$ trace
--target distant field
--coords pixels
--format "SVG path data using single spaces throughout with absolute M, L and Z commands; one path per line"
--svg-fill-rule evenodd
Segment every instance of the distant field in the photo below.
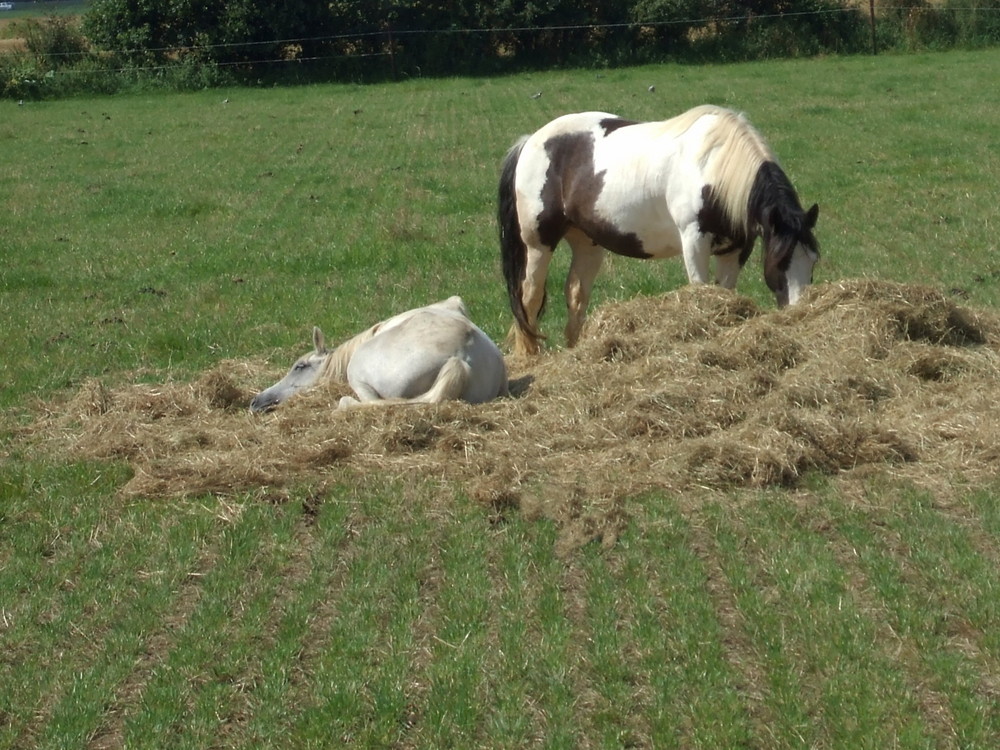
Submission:
M 587 418 L 649 395 L 667 416 L 682 412 L 691 430 L 719 415 L 718 398 L 667 399 L 672 371 L 622 389 L 631 401 L 578 404 L 569 384 L 552 391 L 541 365 L 516 364 L 528 384 L 526 400 L 468 414 L 446 409 L 415 412 L 405 428 L 387 418 L 352 434 L 353 469 L 318 451 L 310 472 L 276 483 L 152 498 L 136 472 L 182 454 L 192 485 L 213 457 L 196 453 L 216 440 L 191 420 L 192 387 L 226 361 L 241 387 L 263 386 L 304 349 L 316 322 L 336 341 L 404 308 L 460 292 L 484 331 L 501 341 L 511 320 L 499 271 L 493 215 L 498 163 L 514 138 L 569 110 L 603 109 L 633 118 L 662 119 L 704 101 L 742 109 L 768 138 L 805 203 L 819 202 L 820 284 L 860 278 L 932 287 L 943 299 L 993 316 L 1000 308 L 996 230 L 996 120 L 1000 51 L 542 73 L 491 79 L 414 80 L 378 86 L 325 85 L 0 104 L 0 352 L 0 540 L 0 747 L 643 747 L 924 747 L 993 748 L 1000 744 L 1000 621 L 995 576 L 1000 550 L 996 473 L 989 463 L 920 486 L 904 461 L 815 471 L 782 482 L 667 483 L 636 491 L 615 493 L 614 471 L 627 479 L 632 455 L 607 463 L 586 465 L 548 494 L 539 469 L 571 454 Z M 232 474 L 267 473 L 297 450 L 301 413 L 256 420 L 235 409 L 214 416 L 236 436 L 257 435 Z M 683 264 L 611 258 L 598 279 L 592 309 L 684 286 Z M 968 394 L 949 390 L 949 367 L 996 374 L 996 341 L 964 350 L 925 376 L 937 415 Z M 549 362 L 558 361 L 566 251 L 559 249 L 550 278 Z M 772 308 L 755 252 L 738 289 L 765 312 Z M 131 393 L 139 416 L 115 432 L 100 418 Z M 446 470 L 428 469 L 427 443 L 447 429 L 459 437 L 433 449 L 454 459 Z M 485 470 L 505 492 L 485 493 L 461 469 Z M 530 431 L 556 404 L 567 410 L 544 435 Z M 490 457 L 491 431 L 503 431 L 511 453 Z M 973 416 L 961 413 L 952 424 L 957 445 Z M 95 459 L 100 440 L 115 449 Z
M 23 24 L 27 19 L 39 19 L 56 15 L 80 15 L 85 11 L 88 4 L 85 0 L 65 0 L 61 1 L 28 3 L 24 2 L 15 2 L 13 8 L 9 10 L 0 10 L 0 54 L 24 49 Z
M 34 17 L 42 17 L 50 15 L 81 14 L 85 11 L 89 4 L 89 0 L 56 0 L 32 2 L 24 2 L 13 0 L 11 9 L 0 10 L 0 27 L 6 21 L 23 18 Z

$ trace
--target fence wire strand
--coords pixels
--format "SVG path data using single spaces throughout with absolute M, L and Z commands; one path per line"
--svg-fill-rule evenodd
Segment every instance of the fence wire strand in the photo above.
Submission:
M 387 27 L 383 29 L 302 37 L 277 38 L 265 40 L 102 50 L 110 54 L 132 56 L 147 54 L 162 55 L 176 53 L 193 54 L 207 54 L 217 50 L 252 49 L 265 47 L 280 48 L 355 40 L 362 41 L 382 39 L 388 42 L 406 37 L 471 35 L 522 35 L 572 31 L 591 31 L 654 28 L 677 26 L 697 27 L 712 24 L 732 24 L 750 21 L 761 22 L 799 18 L 857 14 L 867 18 L 866 10 L 859 6 L 806 11 L 736 15 L 663 20 L 647 19 L 637 21 L 601 24 L 564 24 L 540 26 L 516 26 L 481 28 L 466 27 L 441 29 L 426 28 L 412 29 Z M 211 61 L 220 68 L 259 65 L 297 64 L 337 60 L 391 57 L 390 51 L 278 57 L 240 61 Z M 954 13 L 969 12 L 1000 14 L 1000 7 L 960 7 L 936 8 L 925 6 L 880 6 L 877 12 L 943 12 Z M 58 70 L 53 72 L 91 74 L 99 73 L 152 72 L 172 69 L 173 65 L 167 63 L 144 66 L 131 66 L 88 71 Z M 93 50 L 44 53 L 44 57 L 50 59 L 85 59 L 94 55 Z

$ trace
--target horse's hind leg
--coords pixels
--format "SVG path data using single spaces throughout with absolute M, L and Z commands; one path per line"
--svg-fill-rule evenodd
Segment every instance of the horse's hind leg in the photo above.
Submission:
M 431 388 L 426 393 L 410 400 L 414 403 L 438 403 L 448 400 L 457 400 L 461 398 L 471 375 L 471 366 L 459 356 L 451 356 L 442 366 Z
M 521 298 L 529 328 L 526 332 L 515 323 L 511 330 L 514 353 L 526 355 L 537 354 L 540 350 L 540 335 L 538 327 L 538 319 L 544 307 L 546 278 L 553 251 L 546 247 L 528 245 L 524 278 L 521 287 Z
M 565 286 L 565 294 L 568 311 L 568 318 L 565 330 L 566 345 L 571 348 L 577 344 L 584 323 L 594 281 L 603 261 L 605 250 L 581 232 L 573 229 L 566 238 L 572 249 L 572 259 Z

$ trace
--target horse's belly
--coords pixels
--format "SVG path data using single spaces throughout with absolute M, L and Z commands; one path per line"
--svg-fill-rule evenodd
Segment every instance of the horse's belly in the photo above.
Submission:
M 468 352 L 458 351 L 453 354 L 442 355 L 425 352 L 413 352 L 411 356 L 399 358 L 397 352 L 397 367 L 387 368 L 379 359 L 363 360 L 353 369 L 349 368 L 348 377 L 350 385 L 361 398 L 364 392 L 372 391 L 382 399 L 412 399 L 423 395 L 434 386 L 442 368 L 451 356 L 459 356 L 469 364 L 471 373 L 460 396 L 462 400 L 475 404 L 493 400 L 502 390 L 507 377 L 502 357 L 498 352 L 496 356 L 480 353 L 474 349 Z
M 681 253 L 682 248 L 680 231 L 668 212 L 663 207 L 638 206 L 629 208 L 623 207 L 618 213 L 610 214 L 604 222 L 596 223 L 594 229 L 585 231 L 596 243 L 617 254 L 641 258 L 663 258 L 675 256 Z
M 660 259 L 672 257 L 681 254 L 682 250 L 680 235 L 677 231 L 667 234 L 663 233 L 649 237 L 643 241 L 643 246 L 646 253 L 651 259 Z
M 630 170 L 608 169 L 600 194 L 589 208 L 580 204 L 572 206 L 581 220 L 574 222 L 598 244 L 612 252 L 637 258 L 666 257 L 679 253 L 681 248 L 680 231 L 664 195 L 659 191 L 637 186 Z
M 391 350 L 385 357 L 378 350 L 370 350 L 355 356 L 348 368 L 348 382 L 359 395 L 368 390 L 372 391 L 382 399 L 405 399 L 417 397 L 430 389 L 447 357 L 430 356 L 423 350 L 403 350 Z

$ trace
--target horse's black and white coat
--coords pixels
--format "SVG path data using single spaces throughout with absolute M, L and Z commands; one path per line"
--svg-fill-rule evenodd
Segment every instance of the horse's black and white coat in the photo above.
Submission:
M 555 246 L 565 237 L 573 253 L 565 290 L 569 314 L 566 330 L 567 345 L 574 346 L 580 334 L 593 283 L 606 251 L 637 258 L 664 258 L 681 254 L 691 283 L 709 282 L 709 258 L 715 257 L 715 282 L 732 289 L 759 235 L 764 239 L 764 277 L 780 306 L 796 302 L 811 279 L 819 248 L 813 234 L 819 206 L 803 211 L 793 187 L 762 137 L 741 114 L 706 104 L 664 122 L 633 122 L 602 111 L 564 115 L 517 142 L 504 159 L 498 193 L 498 219 L 503 267 L 515 321 L 512 331 L 516 352 L 537 353 L 541 336 L 536 324 L 544 304 L 547 269 Z

